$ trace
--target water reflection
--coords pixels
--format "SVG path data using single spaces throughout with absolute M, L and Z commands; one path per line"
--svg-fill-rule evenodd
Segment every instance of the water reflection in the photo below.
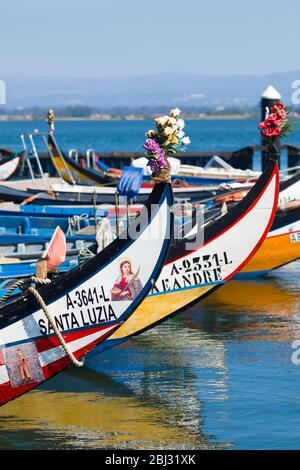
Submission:
M 243 281 L 232 281 L 197 305 L 121 346 L 89 359 L 84 369 L 70 369 L 54 378 L 38 389 L 5 406 L 0 409 L 0 448 L 106 448 L 187 449 L 232 446 L 266 446 L 268 437 L 271 443 L 276 443 L 276 435 L 272 436 L 275 420 L 281 419 L 281 427 L 294 425 L 294 429 L 300 429 L 294 411 L 298 406 L 293 397 L 300 384 L 300 373 L 291 363 L 290 342 L 300 338 L 299 308 L 300 304 L 299 262 L 293 264 L 261 280 Z M 261 412 L 268 408 L 268 418 Z M 247 430 L 243 416 L 247 416 Z M 290 442 L 286 436 L 286 448 Z
M 94 369 L 71 369 L 48 382 L 40 388 L 1 408 L 0 431 L 0 448 L 20 447 L 29 448 L 145 448 L 149 449 L 164 448 L 213 448 L 221 444 L 210 444 L 210 437 L 203 434 L 203 408 L 195 384 L 195 375 L 188 356 L 193 352 L 193 361 L 202 367 L 224 368 L 223 347 L 215 341 L 207 347 L 200 331 L 191 332 L 185 327 L 181 332 L 182 340 L 175 340 L 179 329 L 175 323 L 174 328 L 163 327 L 157 328 L 155 333 L 150 333 L 119 348 L 92 359 L 88 365 Z M 194 341 L 199 346 L 198 353 L 194 351 Z
M 255 339 L 277 341 L 292 341 L 300 337 L 300 324 L 299 320 L 300 304 L 300 279 L 299 275 L 300 263 L 296 262 L 268 276 L 247 281 L 231 281 L 192 309 L 192 316 L 195 328 L 200 328 L 219 338 L 239 338 L 239 340 Z

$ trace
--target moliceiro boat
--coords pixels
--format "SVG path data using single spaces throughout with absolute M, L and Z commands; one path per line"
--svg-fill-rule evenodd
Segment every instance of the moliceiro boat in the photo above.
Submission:
M 0 258 L 10 258 L 10 261 L 15 260 L 15 262 L 33 260 L 39 259 L 43 254 L 49 245 L 50 237 L 39 236 L 35 235 L 14 235 L 6 236 L 0 234 Z M 95 238 L 88 236 L 79 237 L 71 236 L 66 238 L 66 257 L 69 258 L 76 256 L 76 257 L 84 250 L 92 248 L 95 244 Z M 11 277 L 13 277 L 13 272 L 11 272 Z M 23 273 L 24 277 L 25 273 Z
M 79 164 L 65 154 L 62 153 L 58 146 L 54 137 L 53 132 L 50 132 L 48 140 L 48 150 L 53 164 L 56 170 L 62 179 L 68 183 L 74 185 L 78 184 L 81 185 L 92 186 L 114 185 L 119 181 L 119 177 L 108 176 L 98 171 L 86 168 L 82 168 Z
M 254 171 L 249 169 L 245 170 L 238 169 L 233 167 L 218 156 L 216 155 L 210 159 L 204 167 L 181 164 L 180 159 L 172 157 L 170 158 L 171 172 L 173 179 L 182 184 L 191 185 L 207 185 L 225 183 L 236 181 L 245 181 L 253 178 L 257 178 L 260 174 L 260 172 Z M 144 180 L 149 181 L 151 173 L 148 168 L 147 163 L 147 158 L 141 157 L 136 159 L 132 162 L 132 166 L 144 169 Z
M 147 204 L 136 221 L 129 225 L 127 234 L 123 234 L 93 258 L 53 280 L 51 284 L 32 287 L 0 308 L 0 405 L 21 395 L 40 384 L 72 363 L 80 364 L 79 359 L 117 330 L 134 312 L 150 290 L 159 273 L 167 255 L 173 226 L 173 218 L 170 208 L 172 204 L 172 189 L 169 183 L 156 184 Z M 125 285 L 118 279 L 125 269 L 129 274 Z
M 300 202 L 299 198 L 300 182 L 300 172 L 299 172 L 285 181 L 280 182 L 279 188 L 278 205 L 275 217 L 273 223 L 267 236 L 260 248 L 251 259 L 235 277 L 239 279 L 245 279 L 254 277 L 264 275 L 271 271 L 298 259 L 300 256 Z M 214 218 L 222 216 L 222 209 L 208 211 L 206 218 L 205 223 L 210 223 Z M 190 233 L 194 233 L 197 229 L 195 221 L 195 214 L 193 214 L 194 226 Z M 231 211 L 231 205 L 226 207 Z M 208 216 L 212 211 L 213 217 Z
M 23 152 L 15 153 L 13 157 L 5 158 L 0 161 L 0 181 L 4 181 L 7 180 L 13 176 L 19 166 L 21 161 L 23 157 Z
M 225 215 L 204 229 L 197 232 L 195 237 L 183 239 L 175 243 L 171 246 L 167 260 L 158 279 L 155 283 L 150 293 L 133 314 L 122 326 L 100 345 L 95 348 L 92 355 L 96 354 L 117 345 L 165 320 L 172 315 L 204 298 L 229 280 L 245 266 L 261 245 L 271 227 L 277 207 L 279 178 L 277 159 L 274 155 L 269 161 L 259 179 L 243 200 Z M 192 247 L 186 244 L 193 241 Z
M 254 277 L 264 275 L 271 271 L 287 264 L 300 258 L 300 201 L 297 201 L 290 210 L 284 210 L 278 209 L 272 226 L 264 242 L 255 255 L 235 277 L 239 279 L 245 279 Z

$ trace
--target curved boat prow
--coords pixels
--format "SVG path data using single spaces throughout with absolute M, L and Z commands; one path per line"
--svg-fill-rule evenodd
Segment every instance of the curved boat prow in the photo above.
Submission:
M 67 182 L 73 185 L 77 184 L 90 185 L 90 186 L 101 185 L 115 184 L 115 179 L 90 169 L 82 168 L 79 164 L 63 153 L 59 148 L 53 133 L 50 132 L 48 138 L 48 150 L 52 161 L 59 175 Z
M 0 308 L 0 405 L 21 395 L 40 384 L 70 365 L 72 356 L 78 360 L 120 327 L 132 314 L 149 292 L 162 267 L 166 258 L 172 234 L 173 218 L 170 208 L 173 202 L 171 185 L 166 183 L 156 185 L 146 206 L 141 212 L 139 219 L 130 224 L 128 230 L 93 258 L 53 280 L 51 284 L 37 288 L 38 295 L 42 298 L 48 311 L 52 317 L 54 324 L 46 317 L 45 307 L 40 308 L 30 292 L 26 292 Z M 58 328 L 71 354 L 62 347 L 62 343 L 53 330 L 53 325 Z
M 0 181 L 4 181 L 9 179 L 16 171 L 20 163 L 22 157 L 20 155 L 16 155 L 15 157 L 4 162 L 0 164 Z

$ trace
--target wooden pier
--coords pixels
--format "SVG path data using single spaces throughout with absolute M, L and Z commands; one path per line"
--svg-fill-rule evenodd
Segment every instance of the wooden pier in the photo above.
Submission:
M 233 151 L 201 151 L 187 152 L 178 155 L 183 164 L 200 166 L 204 166 L 215 154 L 219 156 L 235 168 L 246 169 L 253 169 L 253 161 L 254 153 L 263 151 L 264 147 L 260 145 L 252 145 Z M 144 152 L 101 152 L 95 151 L 94 154 L 108 166 L 115 168 L 121 168 L 126 165 L 130 165 L 133 159 L 144 156 Z M 300 165 L 300 147 L 288 144 L 278 145 L 281 152 L 286 150 L 287 154 L 287 163 L 288 167 L 294 167 Z M 47 152 L 39 153 L 43 171 L 52 176 L 56 176 L 56 172 L 54 168 Z M 78 162 L 85 166 L 89 167 L 93 167 L 93 158 L 85 152 L 75 155 Z M 29 177 L 28 165 L 25 163 L 18 169 L 17 177 Z M 31 161 L 34 170 L 38 175 L 38 170 L 35 158 L 32 156 Z

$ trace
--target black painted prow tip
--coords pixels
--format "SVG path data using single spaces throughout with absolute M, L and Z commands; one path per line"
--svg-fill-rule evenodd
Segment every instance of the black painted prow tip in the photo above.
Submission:
M 276 143 L 270 143 L 266 145 L 265 150 L 266 154 L 265 155 L 265 162 L 268 162 L 266 161 L 271 160 L 277 162 L 279 161 L 280 153 L 279 149 L 278 148 L 275 144 Z

